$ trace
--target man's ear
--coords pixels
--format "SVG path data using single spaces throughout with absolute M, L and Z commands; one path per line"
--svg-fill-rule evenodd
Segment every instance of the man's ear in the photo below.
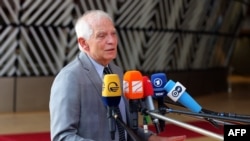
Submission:
M 81 49 L 87 52 L 89 51 L 89 46 L 86 41 L 85 39 L 80 37 L 79 39 L 78 37 L 78 42 L 80 45 Z

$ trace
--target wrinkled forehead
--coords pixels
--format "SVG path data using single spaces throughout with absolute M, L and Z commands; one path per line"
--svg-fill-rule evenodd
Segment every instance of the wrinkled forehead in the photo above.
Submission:
M 89 24 L 90 24 L 91 28 L 95 31 L 94 32 L 104 31 L 103 32 L 107 31 L 111 31 L 112 32 L 116 31 L 115 26 L 114 28 L 113 22 L 106 18 L 102 18 L 104 17 L 100 18 L 97 20 L 91 20 Z

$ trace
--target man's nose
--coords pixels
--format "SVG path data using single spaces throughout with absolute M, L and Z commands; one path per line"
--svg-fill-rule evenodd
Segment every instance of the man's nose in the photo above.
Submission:
M 113 35 L 109 35 L 107 38 L 108 43 L 115 43 L 117 41 L 117 37 Z

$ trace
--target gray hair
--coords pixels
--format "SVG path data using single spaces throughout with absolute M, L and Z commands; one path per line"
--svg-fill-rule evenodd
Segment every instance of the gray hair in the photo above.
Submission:
M 107 18 L 111 21 L 113 22 L 113 21 L 109 14 L 101 10 L 90 10 L 92 11 L 87 11 L 87 12 L 83 14 L 83 16 L 79 18 L 76 22 L 75 26 L 75 30 L 77 37 L 78 38 L 82 37 L 83 38 L 87 40 L 88 40 L 93 33 L 93 28 L 92 30 L 91 23 L 92 23 L 100 19 L 101 18 Z

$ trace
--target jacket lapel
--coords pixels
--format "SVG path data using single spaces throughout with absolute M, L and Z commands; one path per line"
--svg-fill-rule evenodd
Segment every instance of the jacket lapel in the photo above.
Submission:
M 93 87 L 97 90 L 98 95 L 99 93 L 101 97 L 102 91 L 102 80 L 99 76 L 96 70 L 86 54 L 81 52 L 79 55 L 79 59 L 82 64 L 82 66 L 84 70 L 85 71 L 86 71 L 87 76 L 92 83 L 93 85 L 94 83 Z

